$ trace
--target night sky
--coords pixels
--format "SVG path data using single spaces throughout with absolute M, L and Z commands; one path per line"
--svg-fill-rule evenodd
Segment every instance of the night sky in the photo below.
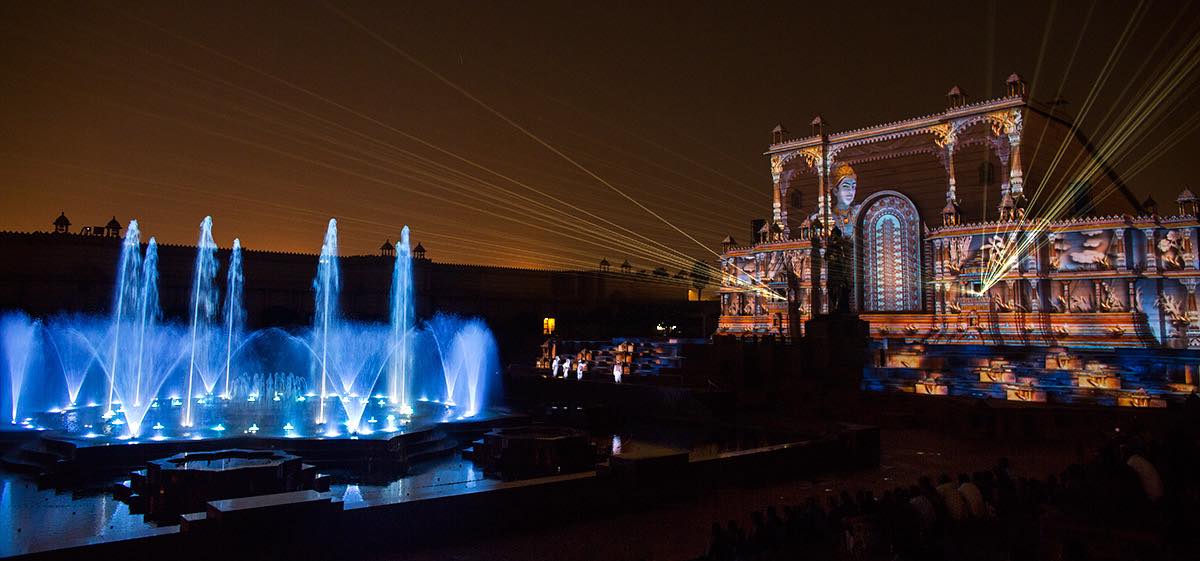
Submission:
M 1093 11 L 1084 2 L 629 2 L 377 2 L 373 3 L 233 2 L 66 3 L 25 1 L 0 6 L 0 230 L 46 230 L 61 210 L 79 227 L 137 217 L 144 233 L 166 243 L 194 243 L 198 222 L 211 213 L 217 242 L 226 247 L 238 236 L 247 248 L 317 252 L 329 217 L 338 218 L 343 254 L 374 253 L 406 223 L 437 261 L 562 268 L 592 267 L 601 258 L 676 271 L 686 257 L 713 258 L 694 239 L 715 250 L 726 233 L 746 241 L 750 220 L 770 215 L 771 183 L 764 151 L 776 122 L 804 134 L 818 112 L 838 131 L 941 111 L 949 88 L 957 83 L 976 100 L 1001 94 L 1007 74 L 1020 71 L 1038 99 L 1066 98 L 1066 110 L 1077 114 L 1128 23 L 1137 25 L 1081 128 L 1097 141 L 1114 132 L 1108 110 L 1128 105 L 1145 82 L 1197 35 L 1200 11 L 1181 2 L 1157 2 L 1137 19 L 1135 2 L 1104 2 Z M 1117 170 L 1136 167 L 1126 182 L 1141 196 L 1152 194 L 1168 209 L 1182 187 L 1197 189 L 1192 166 L 1200 151 L 1196 70 L 1173 92 L 1160 120 L 1141 131 Z M 491 112 L 499 113 L 604 180 L 606 185 Z M 1164 137 L 1170 141 L 1150 163 L 1134 164 Z M 413 61 L 462 88 L 473 100 Z

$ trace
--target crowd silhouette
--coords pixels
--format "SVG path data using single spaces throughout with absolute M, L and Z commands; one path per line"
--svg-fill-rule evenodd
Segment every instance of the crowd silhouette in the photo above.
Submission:
M 734 520 L 712 524 L 709 550 L 701 559 L 712 561 L 797 559 L 910 560 L 945 559 L 980 560 L 1195 559 L 1200 555 L 1197 518 L 1200 454 L 1194 438 L 1179 430 L 1160 442 L 1145 434 L 1111 439 L 1084 460 L 1043 478 L 1015 477 L 1007 459 L 998 459 L 990 469 L 968 473 L 921 477 L 910 485 L 884 490 L 880 496 L 868 489 L 829 495 L 823 504 L 814 497 L 801 504 L 751 513 L 751 525 L 744 529 Z

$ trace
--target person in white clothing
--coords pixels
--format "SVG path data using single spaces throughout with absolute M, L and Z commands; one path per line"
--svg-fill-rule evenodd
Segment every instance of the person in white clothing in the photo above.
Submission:
M 562 367 L 562 379 L 569 379 L 571 370 L 571 358 L 567 356 L 564 360 Z
M 1128 459 L 1126 463 L 1138 476 L 1147 499 L 1151 501 L 1156 501 L 1162 498 L 1164 492 L 1162 479 L 1158 471 L 1152 463 L 1147 459 L 1139 454 L 1133 454 Z
M 556 355 L 552 363 L 550 371 L 551 377 L 557 377 L 558 375 L 560 364 L 560 357 Z
M 579 382 L 583 379 L 583 375 L 585 367 L 585 361 L 578 359 L 576 367 L 576 378 Z
M 614 382 L 620 384 L 621 382 L 623 371 L 622 363 L 618 362 L 614 364 L 612 370 Z
M 960 493 L 967 504 L 968 510 L 972 518 L 979 519 L 983 519 L 987 517 L 987 507 L 980 489 L 966 474 L 960 474 L 958 492 Z
M 958 522 L 965 520 L 968 514 L 968 509 L 967 504 L 963 497 L 958 490 L 958 486 L 954 484 L 948 476 L 943 474 L 939 479 L 939 485 L 935 488 L 940 497 L 948 515 L 953 521 Z

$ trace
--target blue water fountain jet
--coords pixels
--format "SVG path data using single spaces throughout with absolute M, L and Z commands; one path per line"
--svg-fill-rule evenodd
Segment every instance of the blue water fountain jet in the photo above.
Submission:
M 126 343 L 121 336 L 123 329 L 127 323 L 137 324 L 131 319 L 136 319 L 137 307 L 140 285 L 138 281 L 141 271 L 140 233 L 137 221 L 131 220 L 126 231 L 118 263 L 112 322 L 110 367 L 108 371 L 108 389 L 105 405 L 105 415 L 110 417 L 115 414 L 112 405 L 117 383 L 116 377 L 126 371 L 121 359 L 128 360 L 127 353 L 123 353 L 122 345 Z
M 458 386 L 458 378 L 460 371 L 459 365 L 452 360 L 451 351 L 455 336 L 461 323 L 461 319 L 451 314 L 437 313 L 432 320 L 427 322 L 425 328 L 429 336 L 434 341 L 433 350 L 436 354 L 441 373 L 444 391 L 442 401 L 451 405 L 455 404 L 455 392 Z
M 196 398 L 193 393 L 194 379 L 199 373 L 208 390 L 212 390 L 204 377 L 211 374 L 206 371 L 209 364 L 209 331 L 210 323 L 216 307 L 216 291 L 213 282 L 217 273 L 216 247 L 212 234 L 212 217 L 207 215 L 201 223 L 196 255 L 191 301 L 191 346 L 186 388 L 184 396 L 185 409 L 182 421 L 182 427 L 193 427 L 192 405 Z M 197 358 L 202 362 L 197 364 Z
M 408 226 L 403 226 L 398 244 L 393 273 L 390 316 L 391 326 L 391 349 L 387 382 L 389 401 L 393 404 L 398 404 L 402 414 L 412 414 L 412 407 L 408 397 L 411 370 L 413 359 L 410 350 L 414 318 L 412 258 Z
M 10 313 L 0 319 L 0 329 L 6 361 L 11 403 L 11 422 L 16 425 L 21 394 L 34 355 L 38 329 L 40 322 L 32 319 L 22 313 Z
M 80 315 L 63 315 L 52 318 L 46 326 L 47 340 L 57 359 L 57 363 L 63 376 L 68 398 L 67 407 L 76 405 L 88 373 L 94 364 L 102 366 L 102 359 L 93 341 L 102 340 L 105 332 L 108 328 L 105 322 L 99 321 L 95 317 Z
M 242 261 L 242 252 L 240 240 L 235 238 L 231 252 L 226 284 L 226 303 L 224 307 L 226 327 L 225 382 L 223 396 L 227 399 L 231 398 L 230 390 L 231 370 L 233 349 L 235 348 L 235 337 L 239 337 L 244 323 L 244 313 L 242 307 L 242 288 L 243 284 Z
M 320 403 L 318 409 L 317 423 L 323 425 L 326 421 L 325 402 L 327 397 L 329 340 L 329 334 L 332 323 L 336 322 L 340 278 L 338 270 L 337 225 L 336 220 L 330 218 L 319 258 L 317 276 L 314 280 L 315 300 L 314 335 L 314 347 L 319 348 L 320 386 Z
M 490 379 L 498 372 L 492 335 L 480 320 L 439 314 L 427 322 L 418 322 L 414 313 L 412 258 L 408 230 L 401 232 L 386 322 L 363 322 L 346 320 L 339 311 L 340 280 L 336 221 L 330 220 L 313 282 L 316 312 L 309 327 L 291 331 L 278 328 L 246 331 L 241 242 L 233 243 L 222 295 L 215 281 L 219 266 L 209 217 L 201 223 L 188 309 L 181 318 L 163 318 L 159 302 L 159 249 L 153 237 L 142 247 L 137 222 L 133 221 L 121 244 L 110 311 L 103 315 L 59 314 L 44 322 L 22 313 L 0 314 L 0 387 L 3 415 L 27 428 L 56 430 L 91 439 L 128 441 L 270 436 L 380 438 L 418 423 L 469 417 L 481 411 Z M 224 373 L 223 394 L 233 399 L 220 399 L 212 393 Z M 411 402 L 415 393 L 439 404 Z
M 148 329 L 152 331 L 159 316 L 158 290 L 157 285 L 158 278 L 157 265 L 157 245 L 155 237 L 151 237 L 147 245 L 145 256 L 142 263 L 141 286 L 138 305 L 139 309 L 139 333 L 137 355 L 136 378 L 134 386 L 134 405 L 138 407 L 142 406 L 142 395 L 141 391 L 143 375 L 145 348 L 145 340 Z
M 466 409 L 462 416 L 473 417 L 482 409 L 482 404 L 486 391 L 486 383 L 493 371 L 497 368 L 496 352 L 496 343 L 491 332 L 481 320 L 473 319 L 465 322 L 456 333 L 450 351 L 452 357 L 448 361 L 457 370 L 456 381 L 460 387 L 456 393 L 467 401 L 463 404 Z

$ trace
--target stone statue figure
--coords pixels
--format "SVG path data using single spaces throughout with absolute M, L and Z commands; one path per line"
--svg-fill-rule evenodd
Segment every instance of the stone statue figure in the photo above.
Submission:
M 829 311 L 837 313 L 847 313 L 851 311 L 850 301 L 852 284 L 849 240 L 842 235 L 841 229 L 835 228 L 831 232 L 826 241 L 827 281 L 828 285 Z
M 831 187 L 830 192 L 830 209 L 832 225 L 844 236 L 850 237 L 853 233 L 854 227 L 853 221 L 861 205 L 855 203 L 857 191 L 857 175 L 850 165 L 842 163 L 837 165 L 833 171 L 830 182 Z M 813 223 L 818 223 L 820 219 L 820 208 L 817 212 L 812 214 L 809 219 Z

